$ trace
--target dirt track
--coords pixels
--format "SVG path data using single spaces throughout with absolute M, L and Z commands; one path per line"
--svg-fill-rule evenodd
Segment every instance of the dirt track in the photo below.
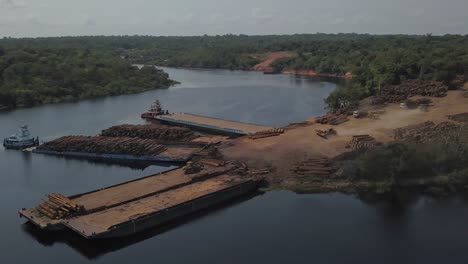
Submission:
M 275 61 L 282 58 L 294 57 L 296 54 L 292 52 L 286 51 L 282 51 L 280 52 L 273 52 L 267 53 L 266 58 L 265 56 L 264 61 L 254 66 L 254 70 L 258 71 L 269 72 L 273 72 L 273 68 L 269 66 Z

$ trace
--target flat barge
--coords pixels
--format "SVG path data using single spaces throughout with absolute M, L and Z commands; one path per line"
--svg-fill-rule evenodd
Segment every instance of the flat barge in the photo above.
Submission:
M 195 130 L 204 131 L 224 135 L 231 135 L 240 136 L 252 134 L 263 131 L 271 130 L 273 127 L 269 127 L 260 125 L 239 122 L 207 117 L 192 114 L 182 113 L 175 113 L 177 114 L 162 115 L 154 117 L 157 120 L 163 123 L 180 126 L 184 126 L 189 127 Z
M 206 168 L 199 172 L 191 174 L 185 174 L 183 169 L 176 169 L 93 191 L 68 197 L 71 202 L 83 208 L 83 213 L 60 219 L 50 217 L 41 213 L 39 207 L 19 210 L 20 216 L 24 217 L 40 229 L 52 231 L 70 228 L 84 237 L 90 239 L 126 236 L 170 221 L 208 207 L 218 204 L 247 193 L 256 189 L 259 181 L 255 179 L 243 176 L 229 175 L 235 166 L 229 164 L 224 166 Z
M 144 230 L 149 228 L 167 223 L 178 218 L 221 203 L 252 191 L 257 188 L 258 182 L 254 180 L 226 175 L 222 175 L 217 177 L 185 186 L 142 199 L 88 215 L 72 218 L 64 222 L 64 225 L 75 231 L 87 239 L 108 238 L 127 236 Z

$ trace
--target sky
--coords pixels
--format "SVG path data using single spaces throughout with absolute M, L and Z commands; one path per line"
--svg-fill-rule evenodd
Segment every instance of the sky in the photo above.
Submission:
M 468 34 L 468 0 L 288 0 L 136 0 L 0 0 L 0 37 L 33 37 L 56 36 L 101 35 L 201 35 L 243 34 L 254 35 L 308 33 L 360 33 L 383 34 Z

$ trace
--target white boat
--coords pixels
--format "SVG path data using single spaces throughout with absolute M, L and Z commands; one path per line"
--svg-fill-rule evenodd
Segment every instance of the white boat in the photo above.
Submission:
M 25 125 L 20 127 L 20 132 L 9 137 L 4 139 L 3 144 L 4 147 L 8 149 L 23 149 L 31 147 L 36 146 L 40 143 L 39 142 L 38 138 L 36 138 L 32 137 L 29 131 L 28 126 Z

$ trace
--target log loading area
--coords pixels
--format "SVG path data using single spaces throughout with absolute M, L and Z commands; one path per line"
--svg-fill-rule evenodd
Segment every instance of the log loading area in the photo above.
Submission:
M 232 137 L 247 135 L 257 138 L 276 136 L 284 132 L 269 127 L 186 114 L 156 115 L 156 123 L 144 125 L 122 125 L 111 127 L 94 136 L 65 136 L 42 144 L 35 149 L 34 153 L 101 160 L 141 161 L 150 163 L 155 161 L 184 163 L 184 167 L 97 190 L 68 197 L 57 193 L 48 194 L 45 200 L 33 208 L 19 210 L 19 214 L 42 230 L 55 230 L 70 229 L 88 239 L 120 237 L 130 235 L 146 229 L 164 224 L 175 219 L 256 190 L 262 179 L 261 172 L 249 170 L 245 163 L 226 162 L 219 153 L 218 148 Z M 206 132 L 210 134 L 202 134 L 194 130 Z

